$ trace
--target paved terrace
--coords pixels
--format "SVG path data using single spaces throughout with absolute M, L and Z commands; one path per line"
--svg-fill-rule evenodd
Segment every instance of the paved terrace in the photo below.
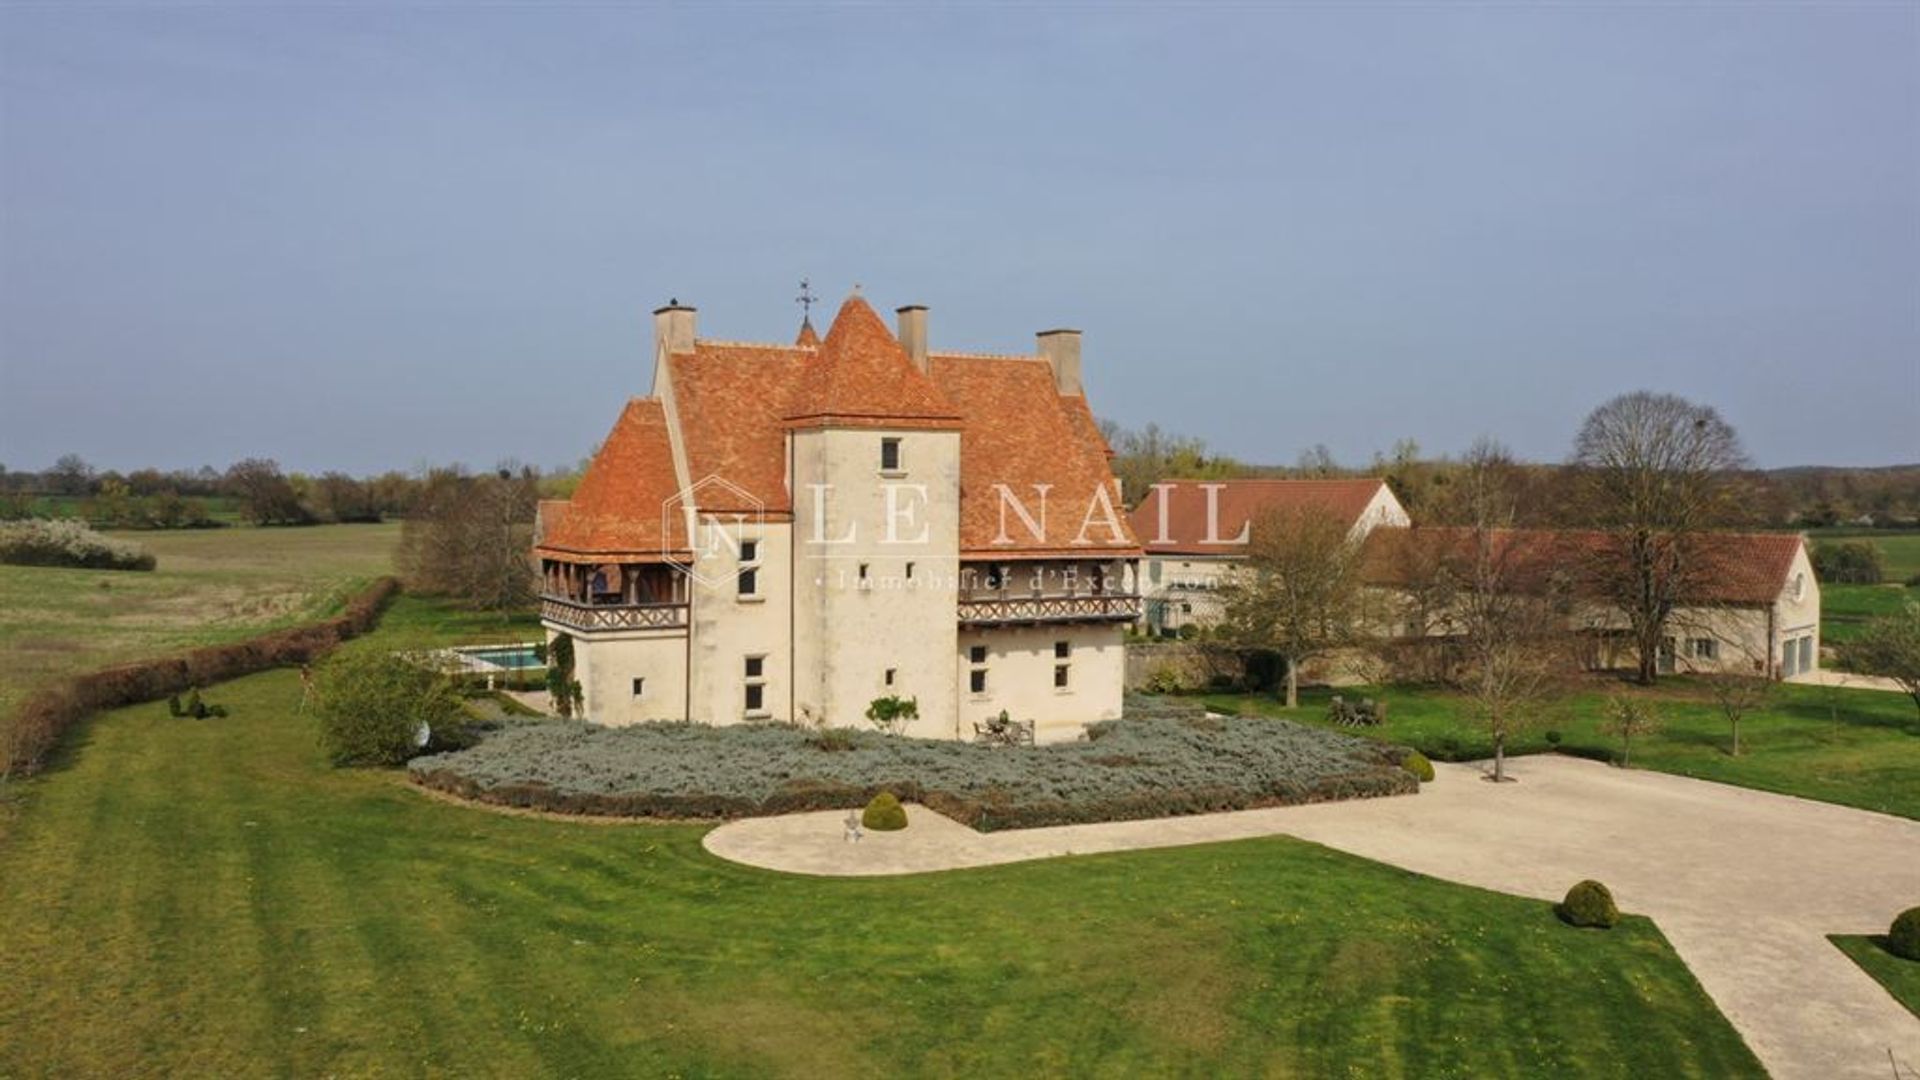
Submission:
M 1293 836 L 1439 878 L 1539 899 L 1558 900 L 1577 879 L 1594 878 L 1607 882 L 1623 909 L 1651 916 L 1774 1076 L 1786 1080 L 1890 1077 L 1889 1048 L 1908 1070 L 1920 1070 L 1920 1022 L 1825 938 L 1830 933 L 1884 933 L 1894 913 L 1920 902 L 1920 822 L 1686 778 L 1555 756 L 1531 756 L 1509 763 L 1522 782 L 1495 786 L 1482 780 L 1479 766 L 1436 764 L 1437 778 L 1418 795 L 1146 821 L 1055 827 L 982 834 L 914 805 L 907 831 L 844 842 L 843 812 L 810 813 L 732 822 L 708 833 L 704 846 L 719 857 L 770 869 L 815 875 L 868 876 L 932 872 L 1037 859 L 1281 835 Z

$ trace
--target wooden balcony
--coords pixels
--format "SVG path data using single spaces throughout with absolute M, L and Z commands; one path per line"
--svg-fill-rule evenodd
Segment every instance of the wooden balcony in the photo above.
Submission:
M 689 605 L 685 603 L 589 604 L 561 597 L 545 595 L 540 600 L 540 616 L 542 620 L 582 632 L 622 630 L 685 630 L 688 624 Z
M 1010 594 L 963 595 L 958 602 L 958 619 L 962 626 L 978 626 L 1128 621 L 1136 620 L 1141 612 L 1141 598 L 1134 594 L 1107 593 L 1070 595 L 1018 595 Z

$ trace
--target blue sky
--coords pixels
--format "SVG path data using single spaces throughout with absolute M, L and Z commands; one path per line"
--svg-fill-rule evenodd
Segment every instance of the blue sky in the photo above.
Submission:
M 190 466 L 264 454 L 292 468 L 364 471 L 445 461 L 564 463 L 585 454 L 650 377 L 650 309 L 672 296 L 698 305 L 703 336 L 787 339 L 802 275 L 834 304 L 858 281 L 878 308 L 927 303 L 935 348 L 1025 352 L 1038 328 L 1080 326 L 1095 411 L 1135 427 L 1152 420 L 1251 461 L 1288 462 L 1317 442 L 1356 464 L 1403 436 L 1451 453 L 1488 432 L 1533 459 L 1562 459 L 1585 412 L 1615 393 L 1649 387 L 1719 406 L 1763 465 L 1920 461 L 1920 6 L 1863 5 L 1001 7 L 217 6 L 10 5 L 0 9 L 0 463 L 26 469 L 72 450 L 105 467 Z

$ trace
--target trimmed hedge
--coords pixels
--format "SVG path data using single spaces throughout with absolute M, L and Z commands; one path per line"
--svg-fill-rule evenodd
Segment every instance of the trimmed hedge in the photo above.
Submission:
M 829 749 L 822 748 L 814 730 L 785 725 L 640 724 L 616 729 L 565 720 L 507 726 L 468 750 L 417 758 L 408 765 L 412 779 L 423 786 L 483 802 L 555 812 L 611 816 L 716 819 L 862 806 L 884 791 L 982 830 L 1146 818 L 1416 792 L 1419 783 L 1396 764 L 1399 748 L 1283 720 L 1188 716 L 1132 718 L 1089 725 L 1089 740 L 1031 748 L 991 747 L 956 741 L 901 737 L 851 729 Z
M 1599 881 L 1585 880 L 1572 887 L 1561 904 L 1556 906 L 1555 913 L 1567 924 L 1577 927 L 1610 928 L 1618 922 L 1619 912 L 1609 889 Z
M 897 797 L 890 792 L 884 791 L 873 797 L 862 813 L 862 825 L 869 831 L 897 831 L 905 829 L 908 824 L 906 812 Z
M 1920 907 L 1914 907 L 1904 911 L 1893 920 L 1888 934 L 1887 947 L 1895 955 L 1909 960 L 1920 961 Z
M 74 676 L 29 695 L 18 707 L 10 723 L 0 733 L 0 759 L 11 769 L 29 773 L 38 768 L 66 730 L 94 712 L 165 698 L 177 693 L 276 667 L 310 662 L 347 640 L 371 629 L 401 586 L 395 578 L 383 577 L 349 601 L 340 615 L 316 622 L 266 633 L 239 642 L 196 649 L 180 655 L 118 665 Z
M 1435 770 L 1429 759 L 1417 750 L 1409 750 L 1402 758 L 1400 762 L 1401 767 L 1423 783 L 1433 781 L 1435 777 Z

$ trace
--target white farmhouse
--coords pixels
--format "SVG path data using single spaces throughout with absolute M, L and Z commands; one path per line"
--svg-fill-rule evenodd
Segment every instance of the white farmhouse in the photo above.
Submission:
M 1348 526 L 1348 537 L 1358 544 L 1376 527 L 1404 528 L 1411 523 L 1408 514 L 1383 479 L 1255 479 L 1166 481 L 1152 486 L 1129 518 L 1144 547 L 1146 561 L 1144 618 L 1150 633 L 1172 633 L 1185 626 L 1215 623 L 1224 615 L 1217 591 L 1244 557 L 1256 521 L 1269 514 L 1308 511 L 1329 515 Z
M 1123 630 L 1141 611 L 1134 580 L 1140 548 L 1120 509 L 1118 488 L 1082 388 L 1079 331 L 1041 332 L 1035 356 L 1006 356 L 930 351 L 925 307 L 900 307 L 896 335 L 857 294 L 843 305 L 823 340 L 806 323 L 791 346 L 698 339 L 693 308 L 675 303 L 656 311 L 652 394 L 630 400 L 570 500 L 543 502 L 535 547 L 543 575 L 542 619 L 550 641 L 570 637 L 587 717 L 602 724 L 684 719 L 719 724 L 766 719 L 859 726 L 875 699 L 895 696 L 918 703 L 910 734 L 973 738 L 975 727 L 1001 714 L 1035 722 L 1039 739 L 1075 737 L 1083 723 L 1120 716 L 1124 671 Z

